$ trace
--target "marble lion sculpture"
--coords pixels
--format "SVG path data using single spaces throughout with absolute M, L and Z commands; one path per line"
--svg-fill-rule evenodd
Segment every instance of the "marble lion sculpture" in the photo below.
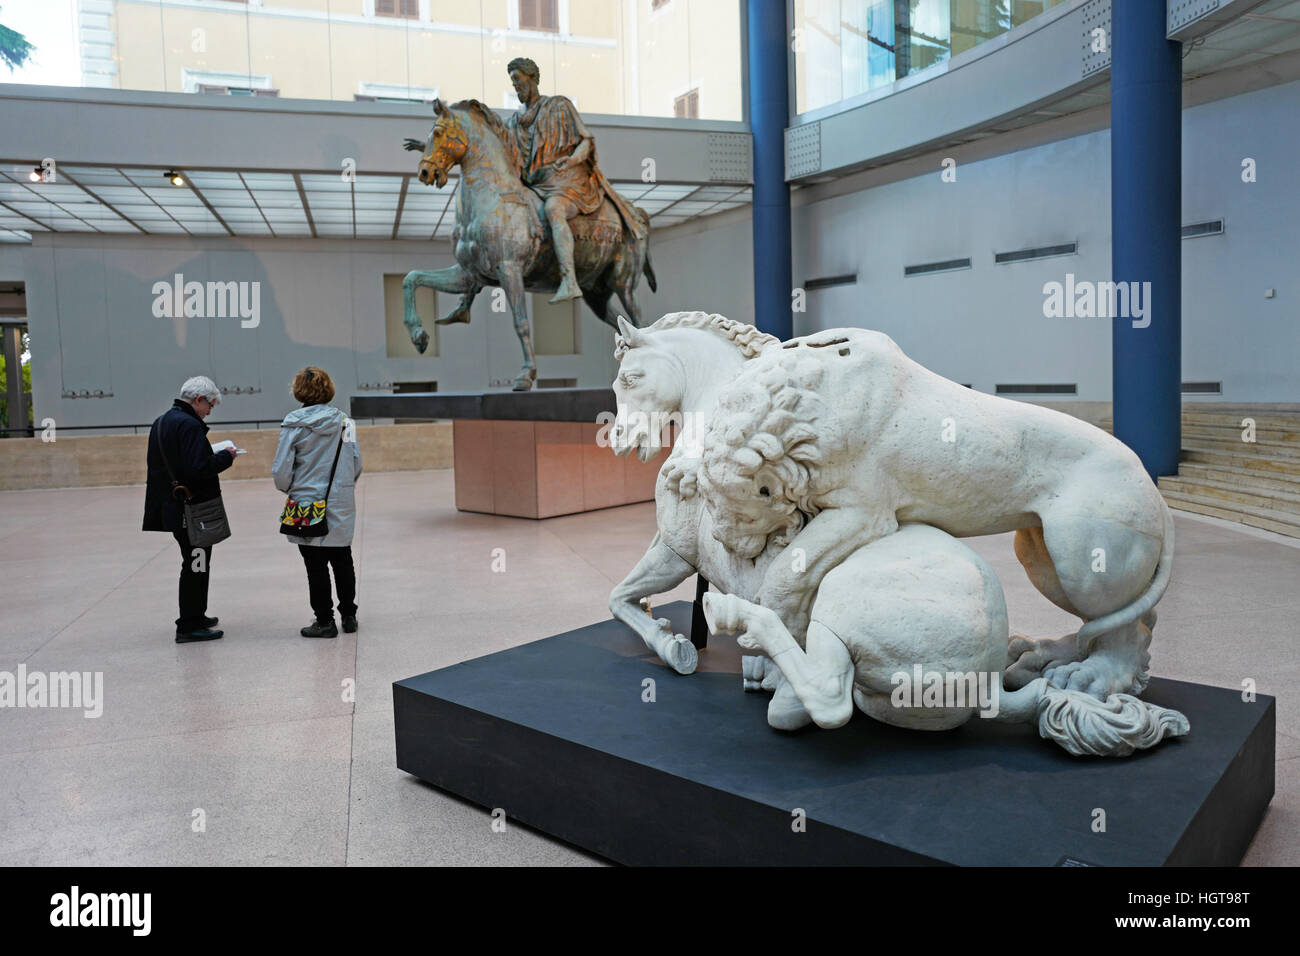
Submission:
M 731 408 L 735 382 L 747 380 L 747 369 L 781 349 L 777 340 L 745 325 L 704 313 L 672 313 L 645 330 L 622 324 L 616 352 L 621 368 L 614 385 L 621 412 L 610 439 L 615 451 L 652 457 L 661 437 L 652 415 L 680 414 L 688 426 L 661 470 L 656 491 L 658 531 L 643 559 L 610 596 L 611 612 L 635 630 L 652 650 L 682 674 L 695 670 L 696 649 L 664 619 L 652 620 L 637 604 L 638 599 L 667 591 L 698 570 L 723 593 L 706 597 L 706 614 L 714 630 L 737 632 L 743 646 L 760 648 L 769 656 L 744 658 L 747 689 L 774 689 L 767 721 L 782 730 L 813 723 L 836 727 L 850 719 L 854 704 L 876 719 L 902 727 L 944 729 L 958 726 L 978 711 L 1002 721 L 1036 722 L 1040 733 L 1075 754 L 1124 755 L 1187 731 L 1186 718 L 1124 694 L 1111 694 L 1102 702 L 1080 691 L 1054 687 L 1041 675 L 1025 680 L 1017 691 L 1002 691 L 1003 671 L 1008 659 L 1008 624 L 1001 587 L 989 566 L 952 535 L 921 523 L 905 524 L 851 550 L 818 579 L 805 628 L 793 634 L 772 610 L 754 603 L 778 562 L 786 560 L 803 526 L 772 492 L 773 482 L 754 489 L 761 501 L 756 514 L 718 521 L 697 489 L 701 432 L 713 438 L 719 408 Z M 988 679 L 995 698 L 993 709 L 968 697 L 899 706 L 897 676 L 913 672 Z
M 1064 413 L 980 393 L 939 376 L 908 358 L 886 334 L 865 330 L 839 328 L 792 340 L 750 361 L 718 396 L 698 461 L 698 484 L 715 521 L 714 533 L 736 556 L 755 556 L 774 532 L 789 539 L 785 554 L 767 567 L 758 598 L 795 634 L 802 633 L 821 579 L 860 547 L 895 532 L 902 523 L 924 523 L 960 537 L 1015 531 L 1015 552 L 1035 587 L 1056 605 L 1085 621 L 1077 633 L 1057 640 L 1018 640 L 1012 647 L 1007 686 L 1022 686 L 1041 674 L 1056 686 L 1105 699 L 1109 694 L 1140 693 L 1146 686 L 1154 608 L 1170 580 L 1174 535 L 1171 512 L 1135 454 L 1110 434 Z

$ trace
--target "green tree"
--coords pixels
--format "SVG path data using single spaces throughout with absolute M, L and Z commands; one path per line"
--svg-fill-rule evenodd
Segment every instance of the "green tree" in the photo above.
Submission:
M 0 427 L 5 428 L 9 427 L 9 422 L 7 369 L 4 355 L 0 352 Z M 21 366 L 21 373 L 24 393 L 31 393 L 31 371 L 30 363 Z
M 29 59 L 34 47 L 23 35 L 12 29 L 0 24 L 0 59 L 11 71 L 24 65 Z

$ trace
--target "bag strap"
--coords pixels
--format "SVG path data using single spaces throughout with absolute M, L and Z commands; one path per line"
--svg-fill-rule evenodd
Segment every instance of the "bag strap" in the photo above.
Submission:
M 155 439 L 158 450 L 168 474 L 173 488 L 173 498 L 176 488 L 183 488 L 186 493 L 186 501 L 192 496 L 189 489 L 179 484 L 165 452 L 161 435 L 160 422 L 164 416 L 158 416 L 151 431 Z
M 341 451 L 344 436 L 346 429 L 346 418 L 341 426 L 339 439 L 324 497 L 327 500 L 331 488 Z

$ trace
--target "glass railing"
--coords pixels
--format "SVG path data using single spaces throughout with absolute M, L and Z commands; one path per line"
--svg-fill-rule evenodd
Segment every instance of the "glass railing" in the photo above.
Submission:
M 1066 0 L 795 0 L 793 32 L 796 113 L 803 114 L 867 93 L 934 66 L 1005 33 Z

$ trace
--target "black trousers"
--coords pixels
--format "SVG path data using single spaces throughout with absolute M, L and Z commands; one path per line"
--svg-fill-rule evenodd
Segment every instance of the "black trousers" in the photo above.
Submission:
M 317 620 L 321 622 L 332 621 L 334 608 L 331 589 L 330 569 L 333 568 L 334 584 L 337 591 L 339 613 L 343 616 L 355 616 L 357 611 L 355 571 L 350 546 L 335 547 L 300 545 L 299 549 L 307 570 L 311 606 Z
M 191 548 L 186 530 L 172 532 L 182 554 L 182 561 L 179 582 L 179 616 L 175 621 L 178 631 L 192 631 L 205 627 L 209 585 L 209 576 L 212 548 Z

